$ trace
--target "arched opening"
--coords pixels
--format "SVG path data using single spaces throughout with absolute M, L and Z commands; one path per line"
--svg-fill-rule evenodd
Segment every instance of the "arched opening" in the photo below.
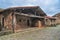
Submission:
M 44 26 L 44 21 L 41 19 L 34 19 L 32 22 L 32 27 L 36 27 L 40 28 Z

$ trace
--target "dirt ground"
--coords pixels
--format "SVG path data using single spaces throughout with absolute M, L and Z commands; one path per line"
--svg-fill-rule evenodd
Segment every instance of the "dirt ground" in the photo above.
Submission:
M 60 40 L 60 25 L 59 25 L 55 27 L 49 27 L 41 29 L 35 28 L 31 28 L 33 29 L 26 30 L 22 32 L 12 34 L 3 36 L 0 37 L 0 40 Z

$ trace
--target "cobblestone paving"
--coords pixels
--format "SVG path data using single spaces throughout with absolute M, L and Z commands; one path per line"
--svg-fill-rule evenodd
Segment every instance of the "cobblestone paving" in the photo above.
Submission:
M 29 31 L 21 32 L 9 35 L 3 36 L 0 37 L 0 40 L 60 40 L 60 26 L 55 26 L 57 27 L 49 27 L 42 29 L 38 29 L 38 31 L 36 27 L 34 31 Z

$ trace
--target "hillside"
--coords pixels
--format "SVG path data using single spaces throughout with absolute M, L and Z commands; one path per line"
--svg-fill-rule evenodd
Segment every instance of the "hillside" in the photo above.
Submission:
M 57 17 L 60 18 L 60 13 L 58 13 L 53 16 L 53 17 Z

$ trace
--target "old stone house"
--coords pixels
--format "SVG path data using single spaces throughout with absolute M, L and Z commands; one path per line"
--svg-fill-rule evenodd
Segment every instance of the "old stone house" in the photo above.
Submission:
M 57 22 L 56 24 L 56 18 L 51 16 L 45 16 L 45 25 L 48 26 L 56 26 Z
M 0 31 L 5 29 L 10 30 L 12 30 L 14 32 L 17 30 L 21 30 L 25 28 L 34 27 L 39 27 L 39 28 L 44 26 L 45 25 L 44 18 L 46 16 L 47 16 L 39 6 L 29 6 L 27 7 L 16 7 L 8 8 L 0 12 Z
M 58 14 L 53 15 L 53 17 L 56 17 L 56 23 L 59 24 L 60 24 L 60 13 L 56 13 Z

